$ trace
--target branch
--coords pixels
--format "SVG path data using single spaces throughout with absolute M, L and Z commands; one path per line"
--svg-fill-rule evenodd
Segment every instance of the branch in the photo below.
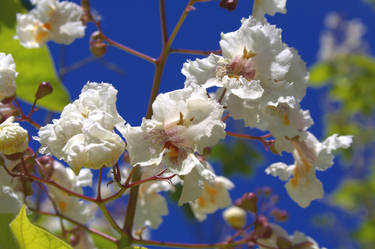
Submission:
M 221 50 L 217 50 L 207 51 L 202 50 L 184 49 L 170 49 L 170 52 L 173 53 L 188 54 L 199 55 L 203 55 L 207 56 L 211 54 L 211 53 L 219 55 L 223 52 Z

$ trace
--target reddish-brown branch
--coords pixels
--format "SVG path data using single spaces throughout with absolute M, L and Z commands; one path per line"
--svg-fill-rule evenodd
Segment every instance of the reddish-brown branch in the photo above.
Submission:
M 167 29 L 166 21 L 165 4 L 165 0 L 159 0 L 160 17 L 162 38 L 162 42 L 163 46 L 168 42 L 168 38 Z
M 173 53 L 187 54 L 198 55 L 203 55 L 207 56 L 211 54 L 215 54 L 219 55 L 223 52 L 220 50 L 213 50 L 207 51 L 203 50 L 185 49 L 170 49 L 170 52 Z
M 269 146 L 273 144 L 275 140 L 266 140 L 266 138 L 268 138 L 272 136 L 273 135 L 269 134 L 262 136 L 254 136 L 243 134 L 236 133 L 232 132 L 226 131 L 226 134 L 229 136 L 235 137 L 248 139 L 253 140 L 257 140 L 261 142 L 264 145 L 267 150 Z

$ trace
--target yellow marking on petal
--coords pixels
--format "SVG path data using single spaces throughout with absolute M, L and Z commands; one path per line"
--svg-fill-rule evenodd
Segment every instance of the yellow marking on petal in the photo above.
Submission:
M 210 186 L 206 185 L 206 190 L 208 194 L 210 197 L 210 201 L 213 202 L 214 202 L 216 194 L 217 194 L 217 190 L 214 188 Z
M 66 202 L 65 202 L 61 200 L 60 202 L 59 200 L 58 206 L 60 211 L 64 213 L 66 211 L 67 207 L 67 206 Z
M 284 114 L 283 117 L 283 123 L 285 126 L 289 126 L 290 122 L 289 118 L 287 114 Z
M 48 34 L 49 32 L 44 30 L 40 30 L 36 35 L 35 40 L 37 43 L 44 43 L 47 39 Z
M 257 54 L 251 51 L 249 51 L 245 48 L 244 47 L 243 52 L 242 58 L 246 60 L 251 58 L 255 56 Z
M 298 166 L 297 164 L 294 170 L 294 175 L 292 179 L 290 181 L 292 185 L 292 187 L 296 188 L 298 184 L 300 175 L 298 167 Z
M 206 201 L 204 199 L 202 195 L 198 200 L 198 204 L 200 207 L 204 207 L 206 205 Z
M 176 125 L 184 125 L 184 117 L 182 113 L 180 111 L 179 116 L 179 120 Z
M 48 22 L 47 22 L 43 24 L 43 27 L 49 30 L 53 29 L 52 28 L 51 24 Z

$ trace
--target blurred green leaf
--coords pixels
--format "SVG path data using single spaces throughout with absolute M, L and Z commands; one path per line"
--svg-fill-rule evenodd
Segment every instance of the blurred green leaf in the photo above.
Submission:
M 102 237 L 95 234 L 91 234 L 91 236 L 94 242 L 96 248 L 99 249 L 118 249 L 117 245 L 110 241 Z
M 262 161 L 262 155 L 253 148 L 250 144 L 245 142 L 241 140 L 235 140 L 235 143 L 221 143 L 217 145 L 212 148 L 211 153 L 209 159 L 218 161 L 222 166 L 224 175 L 227 176 L 238 174 L 249 176 L 251 175 L 255 166 Z
M 2 248 L 11 249 L 18 249 L 17 243 L 16 242 L 13 236 L 9 226 L 10 222 L 13 220 L 14 216 L 14 214 L 9 214 L 1 213 L 0 216 L 0 246 L 1 244 Z
M 11 229 L 18 242 L 20 249 L 74 249 L 70 245 L 43 229 L 37 226 L 32 224 L 28 219 L 26 215 L 26 208 L 27 207 L 23 206 L 20 211 L 18 215 L 10 224 Z
M 329 81 L 334 75 L 334 70 L 331 64 L 326 62 L 322 62 L 324 63 L 319 63 L 313 66 L 310 70 L 310 82 L 315 86 L 320 86 Z
M 32 103 L 34 100 L 34 96 L 40 83 L 44 81 L 50 82 L 53 88 L 52 94 L 38 101 L 38 105 L 52 111 L 62 111 L 63 107 L 69 103 L 70 99 L 68 93 L 62 84 L 55 71 L 54 65 L 47 46 L 40 48 L 28 49 L 21 46 L 18 40 L 13 39 L 16 33 L 16 13 L 22 11 L 22 5 L 16 0 L 1 0 L 0 7 L 0 36 L 1 52 L 12 54 L 16 64 L 16 70 L 19 74 L 16 81 L 17 87 L 17 97 L 27 102 Z

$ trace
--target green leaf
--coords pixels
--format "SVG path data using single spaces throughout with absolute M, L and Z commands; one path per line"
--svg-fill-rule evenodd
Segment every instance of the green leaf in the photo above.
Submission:
M 12 220 L 14 218 L 14 214 L 9 214 L 1 213 L 0 216 L 0 246 L 1 244 L 2 248 L 11 249 L 18 249 L 18 247 L 16 241 L 15 241 L 10 229 L 9 224 Z
M 331 64 L 329 63 L 323 62 L 325 63 L 320 63 L 313 66 L 310 71 L 310 82 L 315 86 L 320 86 L 322 85 L 331 79 L 334 75 L 334 70 Z
M 25 204 L 21 209 L 17 217 L 10 223 L 10 227 L 13 233 L 16 238 L 21 249 L 73 249 L 72 247 L 62 240 L 41 228 L 37 226 L 32 224 L 28 219 L 26 215 L 26 209 Z
M 216 160 L 221 163 L 223 168 L 223 172 L 225 176 L 230 176 L 234 174 L 240 174 L 245 176 L 249 176 L 253 173 L 253 169 L 262 159 L 262 155 L 256 151 L 254 147 L 250 144 L 240 140 L 236 140 L 233 144 L 226 143 L 226 144 L 221 143 L 213 147 L 210 155 L 210 159 Z
M 1 52 L 12 54 L 16 65 L 16 70 L 19 74 L 16 80 L 17 88 L 17 97 L 27 102 L 32 103 L 39 84 L 44 81 L 50 82 L 53 88 L 53 93 L 38 101 L 38 105 L 52 111 L 62 111 L 63 107 L 69 103 L 70 99 L 68 93 L 55 72 L 55 68 L 47 46 L 40 48 L 28 49 L 21 46 L 18 40 L 13 39 L 16 33 L 16 12 L 22 12 L 22 6 L 18 0 L 1 0 L 0 7 L 0 36 Z

